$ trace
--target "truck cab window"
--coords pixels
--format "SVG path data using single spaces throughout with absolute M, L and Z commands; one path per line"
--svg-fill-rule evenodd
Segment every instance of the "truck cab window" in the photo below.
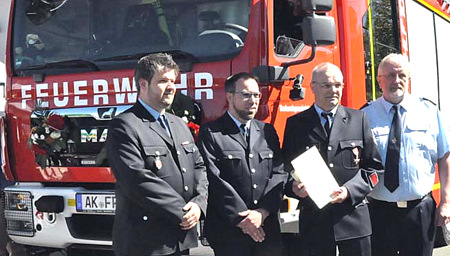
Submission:
M 274 0 L 274 40 L 277 45 L 275 50 L 277 54 L 284 55 L 291 55 L 295 52 L 297 47 L 302 39 L 302 23 L 303 17 L 305 17 L 307 13 L 303 10 L 302 5 L 302 0 Z

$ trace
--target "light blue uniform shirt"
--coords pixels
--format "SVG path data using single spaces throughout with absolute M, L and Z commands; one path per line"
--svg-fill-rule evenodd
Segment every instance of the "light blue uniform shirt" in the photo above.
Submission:
M 425 100 L 420 99 L 414 96 L 407 94 L 399 105 L 401 106 L 402 132 L 399 169 L 399 186 L 392 194 L 384 185 L 384 177 L 382 176 L 379 183 L 369 195 L 375 199 L 392 202 L 399 201 L 407 201 L 421 198 L 432 190 L 435 178 L 435 166 L 438 160 L 444 156 L 449 150 L 448 134 L 437 107 Z M 391 109 L 393 105 L 381 97 L 368 106 L 361 110 L 366 112 L 384 164 L 386 160 L 386 155 L 390 128 L 395 111 Z

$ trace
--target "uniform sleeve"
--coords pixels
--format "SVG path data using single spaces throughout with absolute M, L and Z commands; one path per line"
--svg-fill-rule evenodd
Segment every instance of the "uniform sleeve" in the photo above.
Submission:
M 237 214 L 248 209 L 245 203 L 234 188 L 226 181 L 220 177 L 220 170 L 218 166 L 218 159 L 214 147 L 215 142 L 208 127 L 202 127 L 199 134 L 198 142 L 198 146 L 205 163 L 207 171 L 207 176 L 209 183 L 209 203 L 214 205 L 217 210 L 218 208 L 217 214 L 236 227 L 243 218 Z
M 194 172 L 195 185 L 194 186 L 194 197 L 189 201 L 196 203 L 201 209 L 204 215 L 206 215 L 207 202 L 208 194 L 208 182 L 206 172 L 206 168 L 202 157 L 199 150 L 196 150 L 194 153 L 193 159 L 195 163 Z M 189 132 L 191 131 L 186 131 Z
M 108 159 L 114 173 L 117 182 L 128 198 L 153 214 L 165 217 L 175 224 L 181 223 L 184 213 L 182 209 L 186 202 L 169 184 L 158 177 L 150 170 L 146 169 L 142 155 L 143 150 L 139 143 L 137 134 L 130 124 L 121 119 L 113 119 L 110 123 L 108 129 L 108 137 L 106 146 Z
M 350 195 L 350 199 L 353 205 L 357 205 L 363 201 L 368 193 L 371 191 L 376 184 L 378 180 L 379 175 L 382 175 L 384 171 L 384 168 L 375 140 L 371 131 L 370 124 L 365 112 L 362 112 L 363 146 L 361 154 L 361 162 L 359 166 L 360 168 L 357 174 L 343 185 L 349 190 Z

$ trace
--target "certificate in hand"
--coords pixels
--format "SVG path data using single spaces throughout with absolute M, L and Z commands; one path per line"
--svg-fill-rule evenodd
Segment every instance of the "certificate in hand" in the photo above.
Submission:
M 332 200 L 331 195 L 335 189 L 339 188 L 339 186 L 334 178 L 316 147 L 314 146 L 290 162 L 294 168 L 294 170 L 291 174 L 296 181 L 301 181 L 305 186 L 309 196 L 315 203 L 320 210 Z

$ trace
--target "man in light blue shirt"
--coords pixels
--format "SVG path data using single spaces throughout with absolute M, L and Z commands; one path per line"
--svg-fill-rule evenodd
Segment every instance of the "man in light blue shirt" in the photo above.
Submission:
M 371 205 L 371 218 L 373 230 L 372 241 L 372 255 L 376 256 L 405 255 L 411 256 L 418 255 L 432 255 L 434 241 L 435 225 L 444 225 L 450 221 L 450 183 L 448 179 L 449 175 L 449 138 L 437 107 L 428 101 L 411 95 L 408 91 L 410 80 L 410 73 L 408 60 L 404 56 L 397 54 L 390 54 L 383 59 L 379 65 L 377 80 L 383 93 L 382 97 L 363 109 L 368 115 L 379 150 L 386 168 L 385 174 L 369 196 L 373 199 Z M 440 204 L 436 212 L 436 204 L 430 193 L 434 184 L 436 163 L 438 163 L 441 186 L 441 193 Z M 399 127 L 400 132 L 397 136 L 393 136 L 394 125 Z M 396 147 L 400 150 L 389 150 Z M 398 107 L 400 112 L 395 113 Z

